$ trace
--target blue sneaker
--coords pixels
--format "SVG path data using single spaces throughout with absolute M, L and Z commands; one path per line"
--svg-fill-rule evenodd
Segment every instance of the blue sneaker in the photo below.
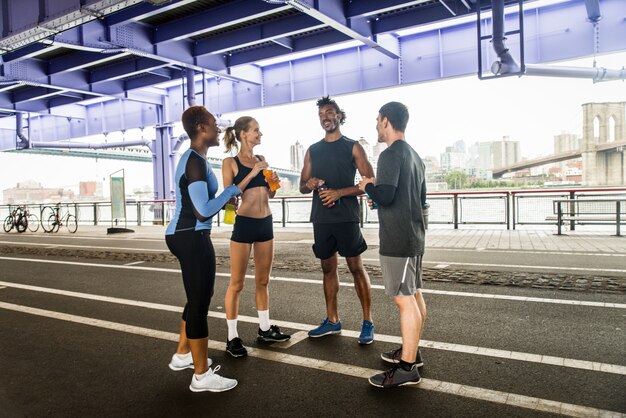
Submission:
M 341 333 L 341 322 L 339 321 L 335 323 L 331 322 L 326 317 L 318 327 L 308 332 L 308 336 L 314 338 L 320 337 L 331 334 L 337 334 Z
M 358 339 L 358 343 L 362 345 L 366 345 L 371 344 L 374 340 L 374 324 L 370 321 L 364 319 L 362 326 L 361 333 Z

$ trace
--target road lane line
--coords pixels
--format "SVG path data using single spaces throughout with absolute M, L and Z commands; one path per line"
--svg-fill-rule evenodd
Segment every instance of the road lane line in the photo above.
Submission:
M 470 354 L 550 365 L 622 375 L 626 375 L 626 366 L 535 354 L 450 343 L 425 340 L 421 340 L 421 347 Z M 179 313 L 183 311 L 182 307 L 127 299 L 35 286 L 0 281 L 0 285 L 13 288 L 84 299 L 117 304 Z M 281 327 L 303 331 L 313 329 L 315 325 L 272 319 L 273 323 Z M 376 333 L 375 340 L 398 344 L 402 343 L 401 337 Z M 258 324 L 258 318 L 239 314 L 238 321 L 247 323 Z M 348 330 L 343 329 L 340 336 L 358 339 L 360 331 Z M 226 320 L 226 314 L 222 312 L 209 311 L 208 317 Z
M 626 304 L 620 303 L 588 301 L 548 298 L 518 296 L 495 294 L 470 292 L 450 291 L 430 289 L 422 289 L 422 293 L 427 294 L 432 294 L 452 296 L 482 298 L 486 299 L 541 303 L 580 306 L 609 308 L 626 309 Z M 90 267 L 121 269 L 162 272 L 171 273 L 180 273 L 180 269 L 163 268 L 142 266 L 130 266 L 118 264 L 108 264 L 94 263 L 39 259 L 12 257 L 4 257 L 0 256 L 0 260 L 23 262 L 44 263 Z M 321 285 L 323 281 L 314 279 L 294 278 L 271 276 L 271 281 L 278 281 Z M 380 285 L 371 285 L 371 289 L 384 290 L 384 286 Z M 216 276 L 221 277 L 230 278 L 230 274 L 226 273 L 216 273 Z M 340 286 L 349 287 L 353 287 L 352 283 L 344 282 L 340 282 Z M 254 279 L 254 275 L 246 275 L 245 278 Z
M 109 250 L 127 251 L 144 252 L 169 252 L 165 249 L 156 249 L 134 248 L 117 247 L 105 246 L 90 246 L 82 245 L 60 244 L 39 243 L 25 242 L 0 241 L 0 244 L 22 245 L 29 246 L 43 247 L 48 248 L 75 248 L 86 249 Z
M 462 266 L 501 268 L 510 268 L 514 269 L 525 268 L 537 270 L 550 270 L 561 271 L 584 272 L 596 272 L 601 273 L 606 272 L 626 274 L 626 269 L 592 268 L 576 267 L 543 266 L 519 264 L 472 263 L 468 262 L 432 261 L 423 261 L 423 264 L 436 265 L 444 263 L 450 265 Z M 0 241 L 0 244 L 9 244 L 13 245 L 17 244 L 29 246 L 34 246 L 48 248 L 74 248 L 98 250 L 111 250 L 141 252 L 151 252 L 168 253 L 166 249 L 131 248 L 123 247 L 97 246 L 74 245 L 66 244 L 48 244 L 12 241 Z M 380 259 L 370 258 L 362 258 L 362 261 L 378 263 Z M 226 243 L 230 241 L 225 239 L 214 239 L 213 243 Z
M 491 249 L 482 249 L 481 252 L 486 253 L 512 253 L 520 255 L 538 254 L 543 255 L 560 255 L 583 256 L 589 256 L 594 257 L 598 256 L 607 257 L 626 257 L 626 254 L 622 253 L 577 252 L 567 251 L 559 252 L 561 251 L 539 251 L 517 250 Z M 454 248 L 434 247 L 428 247 L 427 251 L 469 252 L 474 252 L 479 249 Z
M 446 263 L 450 265 L 481 267 L 502 267 L 520 269 L 550 270 L 565 271 L 603 272 L 622 273 L 626 273 L 626 269 L 595 268 L 575 267 L 542 266 L 518 264 L 505 264 L 483 263 L 456 262 L 444 261 L 423 261 L 423 264 L 433 264 Z
M 626 417 L 626 414 L 617 412 L 516 394 L 425 378 L 424 377 L 419 385 L 410 388 L 427 390 L 516 407 L 577 417 L 599 416 Z M 17 312 L 55 319 L 79 324 L 174 342 L 178 342 L 178 334 L 92 318 L 73 315 L 8 303 L 0 302 L 0 308 Z M 256 348 L 248 348 L 248 356 L 271 361 L 308 368 L 321 371 L 364 379 L 380 371 L 372 369 L 341 363 L 315 359 Z M 212 340 L 208 340 L 209 349 L 222 351 L 225 343 Z
M 603 257 L 626 257 L 626 253 L 611 253 L 589 252 L 563 251 L 537 251 L 517 249 L 507 249 L 485 248 L 480 250 L 482 253 L 510 253 L 526 255 L 534 254 L 547 255 L 561 255 L 580 256 Z M 76 235 L 72 236 L 56 235 L 41 235 L 37 238 L 78 240 L 80 239 L 89 240 L 112 241 L 122 241 L 155 242 L 164 243 L 163 239 L 128 237 L 100 237 Z M 479 251 L 478 248 L 461 248 L 439 247 L 429 247 L 427 251 L 458 252 L 474 252 Z M 312 244 L 313 239 L 287 240 L 274 239 L 275 244 L 289 244 L 293 243 Z M 231 240 L 227 238 L 216 238 L 212 239 L 227 243 Z M 19 240 L 13 241 L 0 241 L 0 243 L 19 244 Z M 365 261 L 378 261 L 378 259 L 362 259 Z M 138 251 L 146 250 L 141 247 Z M 168 251 L 164 248 L 163 251 Z
M 144 263 L 146 261 L 138 261 L 134 262 L 126 263 L 123 265 L 128 266 L 136 265 Z
M 507 264 L 485 263 L 457 262 L 445 261 L 424 261 L 421 263 L 432 265 L 436 268 L 441 264 L 460 266 L 485 267 L 492 267 L 522 269 L 549 270 L 564 271 L 570 271 L 595 272 L 604 273 L 602 272 L 622 273 L 626 273 L 626 269 L 595 268 L 577 267 L 542 266 L 519 264 Z M 362 261 L 373 262 L 379 263 L 380 259 L 368 258 L 363 258 Z
M 283 349 L 285 349 L 289 348 L 302 341 L 308 339 L 308 332 L 304 331 L 299 331 L 297 332 L 292 334 L 290 339 L 288 341 L 284 342 L 277 342 L 272 344 L 272 347 Z

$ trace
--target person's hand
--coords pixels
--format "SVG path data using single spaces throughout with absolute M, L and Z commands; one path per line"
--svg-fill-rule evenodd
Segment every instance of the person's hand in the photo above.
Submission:
M 268 163 L 265 161 L 258 161 L 254 166 L 252 170 L 252 173 L 255 177 L 260 172 L 269 167 Z
M 333 202 L 338 200 L 342 197 L 338 190 L 332 189 L 327 189 L 325 190 L 319 191 L 319 196 L 322 201 L 323 205 L 328 205 Z
M 306 186 L 310 191 L 317 189 L 321 180 L 315 177 L 310 177 L 306 182 Z
M 239 205 L 239 198 L 237 197 L 231 197 L 233 198 L 229 199 L 228 203 L 233 205 L 235 206 L 235 210 L 237 210 Z
M 280 178 L 275 170 L 273 170 L 272 173 L 272 180 L 276 182 L 280 182 Z
M 367 184 L 375 184 L 375 178 L 373 177 L 369 178 L 367 177 L 363 177 L 360 183 L 357 185 L 360 191 L 361 190 L 364 194 L 365 192 L 365 188 Z

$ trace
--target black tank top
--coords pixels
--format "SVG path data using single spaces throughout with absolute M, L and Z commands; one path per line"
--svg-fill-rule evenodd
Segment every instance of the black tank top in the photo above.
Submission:
M 339 140 L 332 142 L 320 141 L 312 145 L 309 150 L 311 165 L 311 176 L 324 180 L 330 189 L 338 189 L 355 186 L 356 167 L 352 153 L 355 141 L 342 136 Z M 310 221 L 317 223 L 359 222 L 359 206 L 356 196 L 344 197 L 337 201 L 335 206 L 331 208 L 324 207 L 317 191 L 314 191 Z
M 237 185 L 252 171 L 252 169 L 243 165 L 239 160 L 238 156 L 235 156 L 234 159 L 237 165 L 238 169 L 237 175 L 233 179 L 234 184 Z M 249 182 L 244 191 L 251 188 L 258 187 L 270 187 L 264 178 L 262 170 Z

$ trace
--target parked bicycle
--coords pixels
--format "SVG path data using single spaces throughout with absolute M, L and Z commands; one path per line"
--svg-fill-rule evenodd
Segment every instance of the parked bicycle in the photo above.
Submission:
M 41 209 L 41 223 L 44 231 L 49 233 L 58 232 L 61 226 L 65 225 L 70 233 L 76 233 L 78 226 L 76 216 L 70 213 L 69 209 L 69 205 L 65 205 L 66 207 L 65 211 L 62 211 L 61 202 L 54 206 L 46 206 Z
M 25 232 L 27 229 L 33 232 L 37 231 L 39 227 L 39 220 L 36 215 L 30 213 L 28 209 L 24 206 L 17 206 L 11 210 L 11 205 L 9 208 L 11 213 L 5 219 L 3 225 L 4 232 L 10 232 L 14 227 L 20 233 Z

